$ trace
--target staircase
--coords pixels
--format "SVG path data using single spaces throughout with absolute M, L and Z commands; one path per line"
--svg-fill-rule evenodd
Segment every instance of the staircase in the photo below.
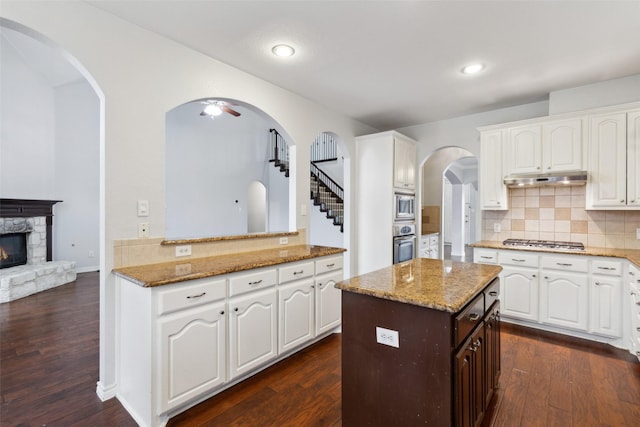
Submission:
M 331 220 L 334 225 L 340 227 L 340 232 L 344 232 L 344 189 L 318 167 L 318 163 L 333 161 L 337 161 L 337 141 L 330 135 L 322 133 L 311 145 L 311 158 L 310 171 L 311 175 L 310 196 L 314 206 L 318 206 L 321 212 L 325 213 L 326 217 Z M 271 155 L 270 162 L 289 178 L 289 152 L 287 143 L 282 136 L 274 129 L 270 129 L 269 151 Z
M 316 166 L 315 162 L 311 162 L 311 188 L 310 195 L 314 205 L 319 207 L 320 211 L 326 214 L 327 218 L 332 220 L 334 225 L 340 227 L 340 232 L 344 232 L 344 201 L 343 203 L 344 192 L 342 188 Z
M 271 158 L 268 162 L 273 162 L 275 167 L 279 168 L 279 170 L 285 174 L 285 177 L 289 177 L 289 151 L 287 143 L 281 135 L 274 129 L 270 129 L 269 150 L 271 154 Z

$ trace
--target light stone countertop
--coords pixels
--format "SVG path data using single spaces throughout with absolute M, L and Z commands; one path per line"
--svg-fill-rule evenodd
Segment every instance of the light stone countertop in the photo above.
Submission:
M 202 258 L 187 259 L 163 263 L 117 268 L 112 272 L 118 276 L 144 287 L 151 287 L 242 271 L 331 255 L 343 253 L 346 249 L 320 246 L 304 245 L 298 245 L 279 248 L 248 252 L 234 253 Z
M 340 282 L 335 286 L 341 290 L 361 294 L 453 313 L 460 311 L 463 307 L 484 289 L 501 271 L 502 267 L 496 265 L 467 263 L 421 258 L 417 258 L 412 260 L 397 264 Z
M 507 246 L 499 241 L 479 241 L 468 245 L 475 248 L 484 248 L 504 250 L 526 251 L 533 252 L 555 253 L 560 254 L 576 255 L 597 256 L 623 258 L 628 260 L 640 268 L 640 250 L 611 248 L 592 247 L 586 246 L 584 251 L 553 249 Z

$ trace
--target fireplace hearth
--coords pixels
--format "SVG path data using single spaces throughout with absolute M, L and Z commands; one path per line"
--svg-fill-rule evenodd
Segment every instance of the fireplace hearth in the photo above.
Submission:
M 0 303 L 8 302 L 68 283 L 76 279 L 76 261 L 52 261 L 52 241 L 53 205 L 60 201 L 49 200 L 0 199 Z

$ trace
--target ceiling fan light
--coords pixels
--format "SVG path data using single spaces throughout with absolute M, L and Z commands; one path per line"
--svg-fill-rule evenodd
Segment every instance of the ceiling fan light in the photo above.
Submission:
M 470 75 L 475 74 L 481 71 L 485 68 L 484 64 L 480 63 L 473 63 L 475 64 L 470 64 L 463 67 L 461 71 L 463 74 Z
M 277 44 L 279 45 L 275 45 L 272 49 L 272 53 L 277 56 L 282 57 L 289 57 L 294 55 L 295 51 L 293 47 L 289 45 L 283 44 Z
M 210 104 L 205 107 L 204 112 L 206 114 L 210 116 L 217 116 L 221 115 L 223 111 L 222 110 L 217 104 Z

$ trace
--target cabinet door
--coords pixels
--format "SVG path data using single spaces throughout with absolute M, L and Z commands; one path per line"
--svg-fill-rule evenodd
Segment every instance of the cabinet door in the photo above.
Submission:
M 583 157 L 583 137 L 582 133 L 583 119 L 572 119 L 562 121 L 544 124 L 542 128 L 542 142 L 543 172 L 568 171 L 577 171 L 583 169 L 582 159 Z
M 492 307 L 487 315 L 487 319 L 485 323 L 485 337 L 486 341 L 485 350 L 485 359 L 486 369 L 485 388 L 486 404 L 488 405 L 494 392 L 499 386 L 499 381 L 501 370 L 501 360 L 500 356 L 501 352 L 500 329 L 500 306 L 498 300 Z
M 226 325 L 225 304 L 224 301 L 207 305 L 183 313 L 179 312 L 172 316 L 166 316 L 159 321 L 160 367 L 159 378 L 161 394 L 160 405 L 160 411 L 164 412 L 177 406 L 224 383 L 226 379 Z
M 397 136 L 394 139 L 394 187 L 406 189 L 415 189 L 415 145 L 410 141 Z
M 277 302 L 276 289 L 272 288 L 261 292 L 250 293 L 240 297 L 229 299 L 229 335 L 230 379 L 234 378 L 251 370 L 263 364 L 277 356 Z
M 640 207 L 640 111 L 629 112 L 627 119 L 627 206 Z
M 539 320 L 538 307 L 538 291 L 539 281 L 537 275 L 537 269 L 521 268 L 517 268 L 505 266 L 502 271 L 501 290 L 502 312 L 504 316 L 511 317 L 519 319 L 535 321 Z
M 341 270 L 333 273 L 324 275 L 317 277 L 315 282 L 316 286 L 316 305 L 315 309 L 316 317 L 316 335 L 323 334 L 340 325 L 341 321 L 341 290 L 335 288 L 335 284 L 343 279 L 343 274 Z
M 517 174 L 542 173 L 542 150 L 541 125 L 529 125 L 509 129 L 508 133 L 507 152 L 509 169 L 508 174 Z
M 589 154 L 589 167 L 590 179 L 587 185 L 587 208 L 625 207 L 627 202 L 626 189 L 626 168 L 627 164 L 626 143 L 626 113 L 599 115 L 590 117 Z
M 630 297 L 628 301 L 630 310 L 631 320 L 631 342 L 630 351 L 637 356 L 640 361 L 640 270 L 631 265 L 629 270 L 630 280 L 629 285 Z
M 587 330 L 588 310 L 588 275 L 584 274 L 564 272 L 542 271 L 542 279 L 540 289 L 540 321 L 544 323 L 585 331 Z
M 481 133 L 481 152 L 479 162 L 479 179 L 480 207 L 484 210 L 508 210 L 507 195 L 507 188 L 504 184 L 504 164 L 503 155 L 504 133 L 503 129 L 494 131 L 486 131 Z
M 481 324 L 461 347 L 454 357 L 454 364 L 455 368 L 454 381 L 455 427 L 475 427 L 483 416 L 485 407 L 484 392 L 484 340 L 484 326 Z
M 607 277 L 594 275 L 591 280 L 591 306 L 590 315 L 591 323 L 590 332 L 613 337 L 622 337 L 622 279 L 618 277 Z
M 278 292 L 279 326 L 278 345 L 279 353 L 283 353 L 300 345 L 307 341 L 311 340 L 315 335 L 314 322 L 314 300 L 315 300 L 313 279 L 279 287 Z

